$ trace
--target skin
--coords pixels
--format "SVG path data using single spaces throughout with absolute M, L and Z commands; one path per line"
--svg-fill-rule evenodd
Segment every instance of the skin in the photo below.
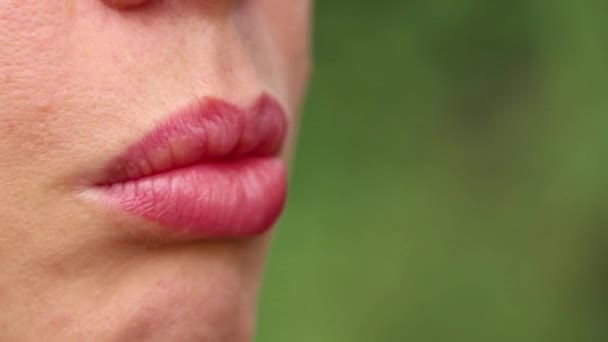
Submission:
M 78 190 L 87 185 L 83 175 L 97 170 L 175 110 L 199 96 L 215 96 L 245 107 L 263 91 L 273 94 L 287 109 L 291 129 L 289 143 L 282 158 L 289 159 L 297 120 L 297 112 L 305 90 L 309 68 L 308 45 L 309 1 L 305 0 L 77 0 L 5 0 L 0 2 L 0 212 L 0 341 L 249 341 L 253 332 L 256 298 L 269 236 L 236 240 L 175 241 L 145 238 L 131 232 L 133 219 L 110 213 L 77 197 Z

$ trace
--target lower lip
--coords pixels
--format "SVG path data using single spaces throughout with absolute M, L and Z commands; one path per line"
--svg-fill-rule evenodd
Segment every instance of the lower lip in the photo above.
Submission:
M 250 236 L 262 234 L 271 228 L 280 215 L 286 198 L 286 171 L 282 161 L 275 157 L 249 157 L 234 160 L 218 161 L 211 161 L 173 170 L 143 178 L 105 186 L 100 186 L 95 189 L 100 190 L 102 199 L 112 206 L 119 208 L 129 213 L 171 228 L 190 237 L 213 237 L 222 238 Z

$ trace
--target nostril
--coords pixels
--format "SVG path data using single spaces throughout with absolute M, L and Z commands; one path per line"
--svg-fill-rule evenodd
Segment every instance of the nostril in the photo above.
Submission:
M 152 0 L 102 0 L 109 6 L 118 9 L 130 9 L 132 8 L 141 6 L 151 1 Z

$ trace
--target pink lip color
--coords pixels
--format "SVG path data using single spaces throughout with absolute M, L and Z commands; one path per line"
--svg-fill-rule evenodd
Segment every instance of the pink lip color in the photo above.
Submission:
M 286 116 L 279 103 L 268 95 L 262 95 L 250 109 L 244 109 L 217 99 L 206 98 L 173 115 L 111 162 L 106 170 L 104 179 L 96 186 L 105 202 L 126 212 L 160 224 L 172 231 L 195 237 L 237 237 L 261 234 L 271 227 L 282 211 L 286 193 L 286 174 L 283 162 L 278 157 L 287 129 Z

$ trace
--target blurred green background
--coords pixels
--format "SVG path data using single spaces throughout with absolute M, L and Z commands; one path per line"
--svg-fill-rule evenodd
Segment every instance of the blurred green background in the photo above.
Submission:
M 608 145 L 608 2 L 585 0 L 444 0 L 316 1 L 315 72 L 304 116 L 288 207 L 275 238 L 261 299 L 257 342 L 481 341 L 608 341 L 608 157 L 605 152 Z

